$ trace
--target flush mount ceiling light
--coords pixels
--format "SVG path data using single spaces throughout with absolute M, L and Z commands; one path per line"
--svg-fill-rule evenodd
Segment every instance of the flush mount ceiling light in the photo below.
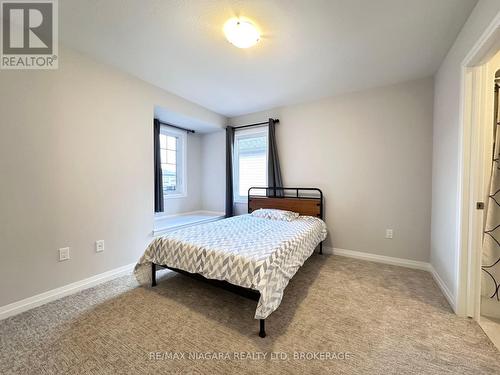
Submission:
M 230 43 L 239 48 L 248 48 L 256 44 L 259 40 L 260 36 L 258 31 L 254 25 L 249 21 L 236 18 L 232 18 L 227 21 L 224 26 L 224 32 L 226 37 Z

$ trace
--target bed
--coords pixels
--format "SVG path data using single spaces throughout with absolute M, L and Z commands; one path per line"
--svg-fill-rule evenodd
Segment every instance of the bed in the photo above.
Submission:
M 312 188 L 250 188 L 248 194 L 248 214 L 180 229 L 154 239 L 143 254 L 135 268 L 135 275 L 140 283 L 156 286 L 156 272 L 158 268 L 165 268 L 210 282 L 258 301 L 255 316 L 260 322 L 259 337 L 265 337 L 265 320 L 280 304 L 288 282 L 319 245 L 319 252 L 322 253 L 322 242 L 326 236 L 326 225 L 323 221 L 323 195 L 320 189 Z M 275 209 L 291 211 L 301 215 L 291 221 L 281 220 L 260 213 L 273 212 L 267 209 Z

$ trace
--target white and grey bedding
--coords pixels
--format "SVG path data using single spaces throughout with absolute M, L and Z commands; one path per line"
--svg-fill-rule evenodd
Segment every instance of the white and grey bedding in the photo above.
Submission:
M 299 213 L 291 211 L 276 209 L 265 209 L 261 208 L 256 210 L 251 213 L 251 216 L 275 220 L 293 221 L 299 217 Z
M 255 319 L 265 319 L 280 305 L 285 287 L 299 268 L 312 253 L 316 247 L 326 236 L 326 225 L 321 219 L 309 216 L 301 216 L 291 221 L 273 220 L 246 215 L 242 215 L 218 221 L 176 230 L 153 240 L 135 267 L 135 275 L 140 283 L 151 283 L 151 262 L 200 274 L 209 279 L 225 280 L 235 285 L 258 290 L 261 295 L 255 314 Z

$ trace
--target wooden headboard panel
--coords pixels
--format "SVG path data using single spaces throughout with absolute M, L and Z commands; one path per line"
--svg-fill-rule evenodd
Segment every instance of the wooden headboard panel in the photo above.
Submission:
M 276 192 L 274 188 L 251 187 L 248 192 L 248 213 L 261 208 L 270 208 L 287 210 L 299 213 L 301 215 L 315 216 L 323 219 L 323 195 L 321 190 L 316 188 L 276 188 Z M 268 196 L 262 195 L 268 190 Z M 255 192 L 261 193 L 257 196 Z

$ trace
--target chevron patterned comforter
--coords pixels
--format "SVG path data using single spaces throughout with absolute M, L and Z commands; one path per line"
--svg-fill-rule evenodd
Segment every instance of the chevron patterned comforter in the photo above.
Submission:
M 140 259 L 134 271 L 139 283 L 151 283 L 150 266 L 152 262 L 202 275 L 206 278 L 224 280 L 236 285 L 257 290 L 261 293 L 255 315 L 255 319 L 264 319 L 277 309 L 281 302 L 284 290 L 289 281 L 312 253 L 316 247 L 326 236 L 326 225 L 321 219 L 304 215 L 291 222 L 254 217 L 250 215 L 242 215 L 226 219 L 176 230 L 153 240 Z

